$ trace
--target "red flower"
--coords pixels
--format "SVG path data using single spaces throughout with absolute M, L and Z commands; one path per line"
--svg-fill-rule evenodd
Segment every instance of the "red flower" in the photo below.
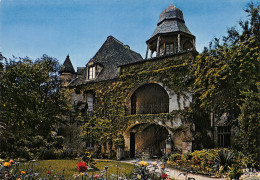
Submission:
M 167 174 L 163 173 L 161 174 L 161 178 L 163 178 L 163 179 L 167 178 Z
M 50 171 L 45 172 L 48 174 L 50 174 Z
M 95 178 L 99 178 L 99 175 L 96 174 L 94 177 Z
M 178 160 L 182 158 L 178 157 L 177 160 L 178 158 Z
M 84 172 L 89 168 L 86 166 L 86 162 L 79 162 L 77 166 L 77 170 L 80 172 Z

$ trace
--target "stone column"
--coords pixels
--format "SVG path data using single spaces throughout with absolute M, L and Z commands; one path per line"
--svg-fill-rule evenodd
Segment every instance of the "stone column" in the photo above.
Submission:
M 164 56 L 166 53 L 166 43 L 164 43 Z
M 179 33 L 178 36 L 178 52 L 180 52 L 181 48 L 180 42 L 181 44 L 181 38 Z
M 172 145 L 171 140 L 172 142 L 171 136 L 169 133 L 168 138 L 166 141 L 166 153 L 165 151 L 166 155 L 170 155 L 171 153 Z
M 188 153 L 192 152 L 192 141 L 186 141 L 182 142 L 182 154 Z
M 157 58 L 159 55 L 159 48 L 160 40 L 160 36 L 158 36 L 157 43 L 156 56 Z
M 195 37 L 193 40 L 193 49 L 195 50 L 196 49 L 195 46 Z
M 148 44 L 147 47 L 146 55 L 145 59 L 147 59 L 148 56 L 149 46 Z

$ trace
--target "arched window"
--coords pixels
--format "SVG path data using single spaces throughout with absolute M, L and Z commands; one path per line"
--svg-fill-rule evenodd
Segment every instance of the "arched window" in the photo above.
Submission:
M 169 111 L 169 97 L 167 93 L 163 87 L 157 84 L 151 83 L 150 84 L 146 84 L 140 87 L 132 94 L 131 99 L 131 114 L 149 114 L 168 113 Z

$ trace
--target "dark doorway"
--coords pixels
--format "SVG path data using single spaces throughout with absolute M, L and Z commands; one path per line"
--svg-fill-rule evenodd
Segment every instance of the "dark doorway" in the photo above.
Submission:
M 135 133 L 131 132 L 130 133 L 130 158 L 135 158 Z

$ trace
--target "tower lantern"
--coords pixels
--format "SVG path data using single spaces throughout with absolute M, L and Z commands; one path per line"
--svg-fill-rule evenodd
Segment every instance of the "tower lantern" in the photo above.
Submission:
M 175 5 L 171 5 L 163 11 L 160 15 L 156 30 L 154 32 L 151 37 L 151 38 L 146 41 L 147 45 L 146 60 L 148 57 L 149 51 L 150 53 L 150 58 L 152 58 L 154 53 L 156 53 L 156 57 L 173 54 L 186 51 L 193 50 L 195 49 L 195 36 L 191 34 L 191 33 L 186 26 L 184 20 L 182 11 L 174 6 Z

